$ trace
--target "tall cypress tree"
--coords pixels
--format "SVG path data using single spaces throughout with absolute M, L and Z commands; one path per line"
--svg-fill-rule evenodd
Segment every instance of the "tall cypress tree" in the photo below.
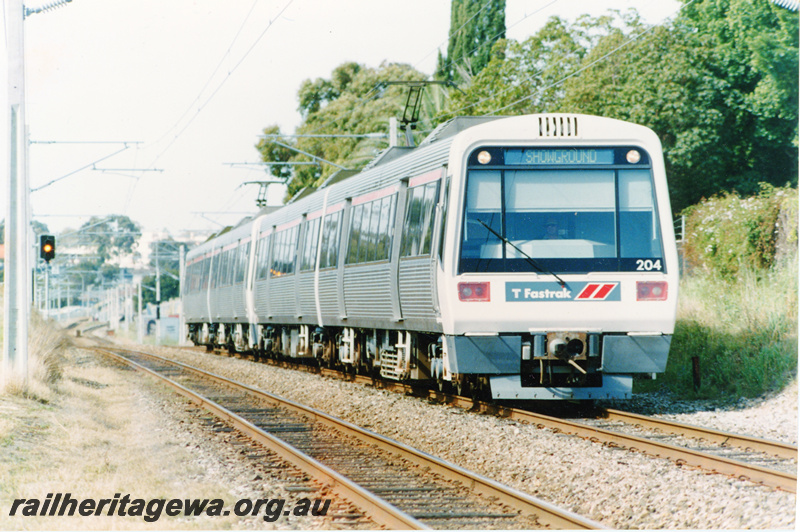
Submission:
M 452 0 L 450 33 L 446 58 L 439 53 L 436 75 L 438 79 L 457 82 L 461 80 L 460 68 L 473 75 L 478 73 L 488 64 L 492 46 L 497 40 L 505 38 L 505 0 Z

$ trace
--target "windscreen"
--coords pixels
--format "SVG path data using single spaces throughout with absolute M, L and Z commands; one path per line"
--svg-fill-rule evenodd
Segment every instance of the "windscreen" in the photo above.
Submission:
M 470 159 L 465 198 L 465 212 L 460 251 L 459 272 L 504 272 L 547 271 L 557 273 L 583 273 L 593 271 L 664 271 L 662 248 L 649 159 L 643 151 L 631 148 L 597 149 L 514 149 L 491 148 L 477 150 Z M 634 150 L 638 155 L 628 156 Z

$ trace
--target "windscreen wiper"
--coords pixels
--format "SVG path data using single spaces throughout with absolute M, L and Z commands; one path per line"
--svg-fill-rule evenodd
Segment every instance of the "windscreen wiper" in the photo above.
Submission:
M 487 224 L 476 217 L 476 221 L 482 225 L 490 232 L 500 239 L 504 243 L 509 245 L 522 255 L 531 266 L 539 272 L 551 275 L 557 279 L 562 288 L 566 288 L 566 282 L 555 273 L 539 265 L 535 260 L 505 237 L 495 231 Z

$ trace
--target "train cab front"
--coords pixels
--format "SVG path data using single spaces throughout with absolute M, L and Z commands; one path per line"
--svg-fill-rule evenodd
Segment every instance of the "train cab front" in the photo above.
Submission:
M 446 298 L 445 370 L 452 376 L 479 375 L 489 383 L 492 399 L 590 399 L 631 397 L 633 375 L 664 372 L 674 325 L 677 294 L 677 257 L 668 251 L 674 244 L 670 213 L 659 209 L 657 178 L 648 150 L 638 145 L 608 146 L 511 147 L 490 145 L 473 148 L 467 160 L 457 232 L 459 245 L 454 258 L 454 276 L 446 281 L 442 296 Z

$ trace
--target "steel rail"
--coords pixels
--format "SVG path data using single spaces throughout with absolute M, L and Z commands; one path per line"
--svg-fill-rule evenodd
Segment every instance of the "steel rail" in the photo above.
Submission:
M 748 450 L 752 450 L 787 459 L 798 459 L 798 446 L 786 443 L 700 427 L 675 421 L 645 416 L 613 409 L 604 409 L 601 415 L 610 420 L 623 422 L 674 434 L 700 438 L 724 446 L 730 446 Z
M 369 517 L 377 523 L 388 528 L 401 530 L 414 529 L 430 529 L 426 525 L 384 501 L 338 473 L 252 424 L 240 416 L 168 378 L 119 354 L 105 349 L 95 348 L 95 350 L 109 356 L 142 372 L 157 378 L 194 403 L 218 417 L 227 421 L 244 434 L 273 451 L 284 460 L 294 465 L 303 472 L 323 481 L 338 496 L 369 512 Z
M 566 529 L 606 529 L 603 525 L 509 487 L 396 441 L 296 402 L 177 361 L 148 353 L 137 353 L 178 366 L 184 369 L 226 385 L 235 387 L 259 399 L 264 400 L 306 416 L 393 454 L 397 455 L 418 466 L 425 467 L 449 480 L 458 481 L 480 495 L 491 497 L 522 512 L 532 513 L 538 516 L 541 522 L 555 528 Z
M 796 494 L 797 475 L 792 474 L 718 456 L 705 452 L 634 436 L 547 416 L 514 410 L 510 418 L 527 422 L 608 444 L 616 445 L 674 461 L 678 463 L 731 476 L 736 478 L 748 480 Z
M 431 390 L 420 390 L 401 383 L 392 383 L 380 382 L 377 387 L 402 391 L 407 394 L 444 402 L 453 406 L 515 420 L 601 442 L 643 452 L 658 457 L 669 459 L 681 464 L 747 480 L 796 494 L 797 475 L 780 471 L 670 444 L 599 428 L 588 425 L 491 403 L 487 403 Z M 729 445 L 745 445 L 757 450 L 757 442 L 762 441 L 760 447 L 769 447 L 769 442 L 755 438 L 733 435 L 713 430 L 721 437 L 725 436 Z M 797 458 L 797 448 L 789 445 L 783 453 L 785 458 Z M 356 376 L 351 380 L 367 385 L 373 380 L 368 377 Z M 639 416 L 643 421 L 647 417 Z
M 641 452 L 674 461 L 680 464 L 707 470 L 790 492 L 796 493 L 797 476 L 792 474 L 742 462 L 700 451 L 599 428 L 579 423 L 496 404 L 473 400 L 468 398 L 432 390 L 413 387 L 403 383 L 377 380 L 367 376 L 346 374 L 333 369 L 321 368 L 307 368 L 307 370 L 326 375 L 338 375 L 346 380 L 358 383 L 444 403 L 477 412 L 499 416 L 580 437 Z M 283 361 L 267 361 L 279 367 L 295 369 L 302 366 Z M 731 438 L 728 443 L 745 441 Z

